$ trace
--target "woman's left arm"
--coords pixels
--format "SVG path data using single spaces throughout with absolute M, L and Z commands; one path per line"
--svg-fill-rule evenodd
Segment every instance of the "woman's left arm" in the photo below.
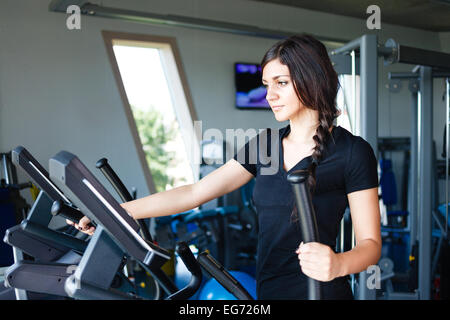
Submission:
M 308 276 L 317 280 L 324 281 L 330 281 L 337 277 L 341 277 L 350 274 L 358 273 L 377 263 L 381 254 L 381 241 L 380 218 L 378 195 L 378 188 L 365 189 L 347 194 L 355 236 L 356 244 L 352 250 L 341 253 L 336 253 L 328 246 L 315 242 L 303 244 L 296 251 L 302 271 Z
M 340 276 L 358 273 L 365 270 L 371 265 L 375 265 L 380 258 L 382 245 L 381 236 L 380 215 L 378 193 L 378 187 L 359 191 L 348 194 L 348 199 L 355 236 L 356 244 L 352 250 L 337 254 L 340 266 Z

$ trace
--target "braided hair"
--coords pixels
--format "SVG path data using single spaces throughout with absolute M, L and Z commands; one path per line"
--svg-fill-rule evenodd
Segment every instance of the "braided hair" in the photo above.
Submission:
M 261 63 L 261 68 L 264 69 L 265 65 L 271 61 L 278 59 L 280 62 L 288 67 L 297 96 L 302 104 L 310 109 L 318 111 L 319 119 L 319 124 L 313 137 L 315 144 L 312 155 L 312 161 L 308 169 L 309 172 L 308 185 L 313 192 L 316 184 L 315 170 L 317 166 L 323 158 L 327 140 L 332 137 L 329 130 L 340 113 L 336 106 L 336 98 L 339 85 L 338 76 L 332 65 L 325 47 L 322 43 L 310 35 L 303 34 L 292 36 L 278 42 L 269 49 L 264 56 Z

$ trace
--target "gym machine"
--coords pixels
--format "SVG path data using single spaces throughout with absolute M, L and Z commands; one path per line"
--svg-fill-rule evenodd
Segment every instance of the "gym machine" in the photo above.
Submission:
M 15 288 L 17 300 L 28 299 L 28 292 L 38 292 L 63 297 L 68 297 L 64 290 L 64 282 L 71 273 L 71 268 L 79 262 L 87 247 L 87 241 L 78 238 L 73 235 L 52 230 L 48 226 L 52 218 L 51 211 L 55 211 L 54 204 L 60 202 L 60 209 L 68 209 L 79 218 L 83 216 L 81 212 L 72 206 L 71 202 L 51 181 L 48 173 L 24 147 L 18 147 L 11 152 L 13 163 L 24 170 L 41 189 L 39 194 L 27 218 L 21 224 L 8 229 L 5 235 L 4 242 L 12 246 L 15 254 L 15 263 L 6 272 L 6 285 Z M 33 257 L 34 261 L 24 259 L 23 253 Z M 69 230 L 74 227 L 65 227 Z
M 192 274 L 191 282 L 184 289 L 178 290 L 169 277 L 161 270 L 161 266 L 170 258 L 169 252 L 148 241 L 146 241 L 137 233 L 138 225 L 96 179 L 78 158 L 68 152 L 62 151 L 50 159 L 49 164 L 50 177 L 74 202 L 91 220 L 97 224 L 97 229 L 74 274 L 68 278 L 65 284 L 65 289 L 72 297 L 84 299 L 114 298 L 135 299 L 139 297 L 124 293 L 104 291 L 104 284 L 110 281 L 115 269 L 105 265 L 98 253 L 95 255 L 90 245 L 104 234 L 108 234 L 110 238 L 116 245 L 116 250 L 120 250 L 122 254 L 133 258 L 148 272 L 155 278 L 168 296 L 166 299 L 186 299 L 194 294 L 200 284 L 201 274 L 198 263 L 214 274 L 217 279 L 224 275 L 221 280 L 229 291 L 241 298 L 252 298 L 249 294 L 216 263 L 211 263 L 207 266 L 203 258 L 197 261 L 187 246 L 177 252 Z M 98 274 L 101 270 L 102 278 L 108 279 L 99 279 Z M 200 256 L 205 257 L 206 253 Z
M 12 163 L 10 153 L 0 153 L 0 159 L 1 169 L 0 176 L 2 177 L 0 181 L 0 210 L 2 214 L 0 216 L 0 233 L 4 235 L 6 229 L 19 223 L 24 219 L 25 219 L 30 208 L 29 204 L 26 201 L 20 194 L 21 190 L 32 187 L 31 182 L 18 184 L 18 182 L 16 169 Z M 0 267 L 4 267 L 13 263 L 13 253 L 10 247 L 0 242 Z
M 420 96 L 413 92 L 417 97 L 417 104 L 413 106 L 413 119 L 411 129 L 411 169 L 413 173 L 410 188 L 412 196 L 418 195 L 418 201 L 412 201 L 410 205 L 411 223 L 412 233 L 416 234 L 419 242 L 418 255 L 419 279 L 417 294 L 412 297 L 400 296 L 394 297 L 399 299 L 410 298 L 429 300 L 431 292 L 431 256 L 432 214 L 433 210 L 432 195 L 428 190 L 432 190 L 433 164 L 432 157 L 433 135 L 432 99 L 433 89 L 432 76 L 446 76 L 450 69 L 450 54 L 400 45 L 390 38 L 384 45 L 378 44 L 377 35 L 364 35 L 331 52 L 331 57 L 341 55 L 352 60 L 352 75 L 355 77 L 356 55 L 359 54 L 359 62 L 361 90 L 360 94 L 361 98 L 360 121 L 356 123 L 353 134 L 360 135 L 371 144 L 375 154 L 378 154 L 377 148 L 378 128 L 378 56 L 384 57 L 384 64 L 403 63 L 417 65 L 413 70 L 414 76 L 420 90 Z M 366 284 L 368 276 L 367 272 L 360 272 L 359 277 L 359 284 L 354 293 L 357 298 L 363 300 L 376 298 L 376 289 L 369 289 Z M 448 208 L 445 215 L 448 221 Z
M 16 288 L 16 299 L 27 299 L 30 292 L 37 292 L 53 295 L 49 298 L 69 297 L 64 289 L 65 281 L 75 269 L 87 247 L 87 241 L 83 241 L 73 236 L 52 230 L 48 226 L 53 215 L 59 215 L 67 219 L 77 222 L 84 216 L 70 201 L 51 181 L 47 172 L 31 155 L 24 147 L 17 147 L 12 153 L 15 164 L 25 170 L 28 174 L 42 189 L 27 219 L 21 224 L 9 229 L 5 237 L 5 242 L 12 246 L 16 252 L 24 252 L 35 259 L 32 261 L 24 259 L 16 253 L 16 263 L 7 270 L 6 282 L 7 286 Z M 137 292 L 137 287 L 127 278 L 126 269 L 123 273 L 118 271 L 110 285 L 114 288 L 122 291 Z M 107 163 L 106 159 L 102 159 L 102 168 L 114 173 Z M 112 256 L 104 256 L 104 262 L 108 264 Z M 113 257 L 115 261 L 123 257 Z M 66 228 L 75 230 L 72 226 Z M 107 241 L 104 236 L 102 241 Z
M 87 244 L 82 245 L 70 243 L 71 238 L 64 234 L 59 234 L 47 228 L 49 220 L 49 206 L 53 215 L 60 215 L 77 222 L 83 215 L 57 187 L 52 183 L 48 174 L 36 160 L 24 148 L 20 147 L 13 152 L 16 160 L 16 165 L 21 165 L 35 181 L 39 181 L 39 185 L 56 199 L 52 205 L 52 200 L 45 201 L 47 195 L 42 191 L 34 206 L 40 210 L 31 210 L 30 217 L 35 222 L 42 222 L 33 228 L 33 222 L 26 221 L 22 225 L 14 227 L 19 230 L 11 230 L 5 240 L 26 250 L 38 259 L 38 263 L 34 261 L 31 265 L 19 260 L 17 265 L 11 267 L 8 276 L 11 285 L 32 290 L 66 296 L 67 294 L 64 289 L 65 281 L 77 267 L 76 263 L 81 259 L 79 255 L 88 251 Z M 224 270 L 210 255 L 205 252 L 199 258 L 199 262 L 212 276 L 217 278 L 222 285 L 239 298 L 251 298 L 235 279 Z M 128 292 L 130 296 L 135 295 L 132 285 L 122 273 L 118 271 L 111 284 L 111 288 L 101 288 L 87 285 L 91 291 L 90 296 L 83 297 L 96 299 L 107 298 L 111 299 L 124 298 L 119 292 Z M 116 247 L 104 236 L 99 235 L 100 240 L 89 241 L 90 250 L 102 254 L 103 262 L 108 264 L 112 257 L 118 259 L 113 253 Z M 191 282 L 187 287 L 176 294 L 168 297 L 169 299 L 180 298 L 186 298 L 200 282 L 201 274 L 197 263 L 191 259 L 191 271 L 195 271 Z M 52 261 L 61 256 L 67 250 L 77 251 L 76 255 L 73 251 L 71 258 L 60 259 L 58 265 L 50 265 L 42 262 Z M 177 245 L 177 251 L 181 257 L 188 255 L 192 255 L 186 245 L 182 243 Z M 63 248 L 57 246 L 60 241 L 68 246 Z M 20 227 L 28 226 L 27 233 Z M 115 174 L 109 166 L 110 175 Z M 70 265 L 60 263 L 70 261 Z M 33 241 L 39 245 L 33 246 Z M 120 181 L 117 176 L 116 184 Z M 35 230 L 34 234 L 28 230 Z M 96 245 L 90 245 L 93 241 Z M 83 298 L 82 293 L 79 297 Z

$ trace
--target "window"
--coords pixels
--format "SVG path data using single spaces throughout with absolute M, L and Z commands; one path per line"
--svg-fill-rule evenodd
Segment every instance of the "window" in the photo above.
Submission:
M 198 163 L 193 161 L 195 152 L 198 152 L 198 140 L 195 135 L 193 123 L 196 118 L 192 108 L 183 74 L 180 69 L 181 63 L 176 59 L 177 53 L 175 40 L 171 38 L 166 38 L 107 32 L 103 32 L 104 37 L 122 98 L 130 127 L 144 172 L 145 172 L 149 189 L 152 193 L 162 191 L 186 184 L 194 182 L 198 176 Z
M 341 115 L 337 119 L 337 125 L 338 125 L 346 129 L 350 132 L 355 135 L 359 135 L 360 129 L 360 100 L 359 98 L 360 76 L 356 74 L 355 83 L 353 83 L 353 79 L 351 75 L 340 74 L 339 77 L 339 82 L 341 86 L 338 92 L 337 97 L 337 106 L 341 111 Z M 352 95 L 356 93 L 356 97 Z

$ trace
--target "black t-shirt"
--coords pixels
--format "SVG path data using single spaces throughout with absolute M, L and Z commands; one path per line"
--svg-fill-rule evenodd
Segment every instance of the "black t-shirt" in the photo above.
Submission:
M 308 168 L 312 160 L 311 155 L 301 160 L 287 172 L 283 167 L 282 139 L 290 133 L 290 125 L 280 129 L 267 129 L 249 141 L 234 157 L 246 169 L 256 177 L 253 195 L 253 199 L 257 210 L 259 226 L 256 276 L 258 299 L 307 299 L 307 277 L 302 272 L 295 251 L 302 240 L 300 229 L 292 214 L 295 202 L 291 184 L 287 180 L 287 175 L 292 171 Z M 360 137 L 354 135 L 338 125 L 332 129 L 331 136 L 326 142 L 322 159 L 316 168 L 316 186 L 312 197 L 317 220 L 320 242 L 329 246 L 334 250 L 341 220 L 348 204 L 347 194 L 356 191 L 378 187 L 377 161 L 370 144 Z M 352 294 L 346 276 L 329 282 L 322 282 L 322 294 L 325 299 L 352 299 Z

